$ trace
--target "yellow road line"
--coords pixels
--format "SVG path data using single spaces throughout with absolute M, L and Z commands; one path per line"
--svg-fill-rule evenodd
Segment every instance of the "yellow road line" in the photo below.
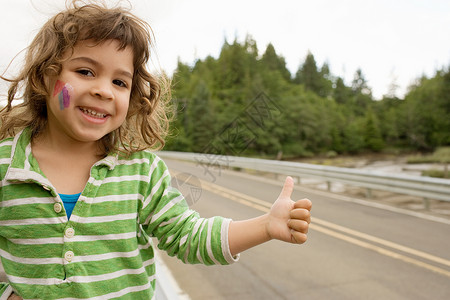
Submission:
M 335 230 L 385 246 L 412 255 L 450 267 L 450 261 L 445 259 L 392 242 L 367 234 L 330 222 L 313 217 L 310 228 L 333 237 L 340 239 L 361 247 L 372 250 L 384 255 L 410 263 L 415 265 L 441 274 L 450 277 L 450 272 L 446 270 L 407 256 L 397 253 L 364 241 L 359 240 L 335 231 Z M 201 180 L 202 188 L 223 197 L 250 207 L 252 207 L 263 212 L 268 212 L 272 204 L 236 191 L 228 189 L 212 183 Z
M 229 190 L 220 186 L 215 185 L 210 183 L 202 182 L 202 188 L 211 192 L 217 194 L 226 198 L 234 201 L 254 208 L 264 212 L 269 212 L 271 205 L 270 203 L 257 199 L 235 191 Z
M 450 266 L 450 261 L 427 253 L 404 246 L 370 235 L 357 231 L 335 224 L 327 221 L 316 218 L 312 218 L 313 222 L 339 231 L 377 243 L 406 253 L 432 261 L 438 263 L 448 266 Z
M 345 241 L 364 248 L 372 250 L 376 252 L 392 258 L 401 260 L 429 270 L 450 277 L 450 272 L 446 270 L 426 263 L 410 257 L 397 253 L 363 241 L 345 235 L 331 230 L 316 224 L 310 224 L 310 228 L 312 229 L 328 235 Z

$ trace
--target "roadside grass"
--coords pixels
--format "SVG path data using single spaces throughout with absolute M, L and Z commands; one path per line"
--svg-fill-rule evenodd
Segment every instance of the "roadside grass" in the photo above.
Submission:
M 424 176 L 436 177 L 441 178 L 449 178 L 448 164 L 450 163 L 450 147 L 440 147 L 431 154 L 427 155 L 416 155 L 412 156 L 407 159 L 407 163 L 411 164 L 428 163 L 437 163 L 444 164 L 444 170 L 432 169 L 423 171 L 422 174 Z

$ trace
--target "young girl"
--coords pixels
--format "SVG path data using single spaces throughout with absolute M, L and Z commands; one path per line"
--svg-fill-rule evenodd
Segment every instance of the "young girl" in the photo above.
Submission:
M 237 260 L 238 253 L 273 238 L 299 244 L 305 242 L 310 220 L 311 201 L 304 199 L 294 202 L 290 198 L 293 187 L 292 178 L 288 177 L 281 193 L 268 214 L 246 221 L 233 221 L 219 217 L 204 219 L 188 208 L 182 195 L 169 185 L 171 180 L 166 166 L 162 160 L 147 150 L 163 145 L 168 122 L 165 112 L 166 95 L 159 81 L 146 70 L 152 34 L 149 26 L 127 10 L 92 4 L 78 4 L 75 0 L 69 8 L 50 19 L 39 32 L 29 47 L 23 69 L 16 78 L 7 79 L 10 83 L 7 106 L 1 111 L 0 152 L 0 253 L 8 281 L 0 285 L 0 299 L 110 299 L 152 299 L 155 286 L 154 252 L 150 237 L 157 237 L 159 248 L 187 263 L 228 264 Z M 22 97 L 23 102 L 13 107 L 11 102 Z

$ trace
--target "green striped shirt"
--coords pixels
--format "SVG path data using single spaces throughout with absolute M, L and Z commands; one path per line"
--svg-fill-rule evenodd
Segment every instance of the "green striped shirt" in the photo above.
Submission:
M 206 265 L 231 263 L 235 261 L 228 249 L 228 228 L 230 220 L 217 217 L 205 219 L 189 208 L 180 192 L 170 186 L 170 175 L 164 162 L 157 156 L 147 151 L 138 152 L 124 159 L 111 155 L 95 163 L 91 170 L 89 179 L 77 203 L 69 220 L 56 190 L 42 172 L 31 152 L 30 131 L 26 129 L 14 138 L 6 139 L 0 142 L 0 256 L 9 282 L 0 284 L 0 296 L 7 297 L 13 291 L 25 299 L 153 299 L 155 283 L 154 252 L 151 237 L 157 237 L 159 248 L 187 263 L 201 263 Z

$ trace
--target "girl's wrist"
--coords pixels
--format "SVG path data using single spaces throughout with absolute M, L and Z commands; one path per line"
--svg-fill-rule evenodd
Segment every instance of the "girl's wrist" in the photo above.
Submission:
M 268 231 L 269 223 L 270 218 L 268 214 L 264 214 L 255 218 L 241 221 L 231 221 L 229 229 L 229 244 L 231 253 L 234 255 L 253 247 L 268 241 L 272 239 Z
M 261 216 L 261 222 L 262 222 L 265 233 L 264 239 L 265 241 L 269 241 L 273 239 L 273 238 L 270 232 L 270 226 L 271 222 L 270 221 L 271 217 L 269 213 L 267 213 Z

